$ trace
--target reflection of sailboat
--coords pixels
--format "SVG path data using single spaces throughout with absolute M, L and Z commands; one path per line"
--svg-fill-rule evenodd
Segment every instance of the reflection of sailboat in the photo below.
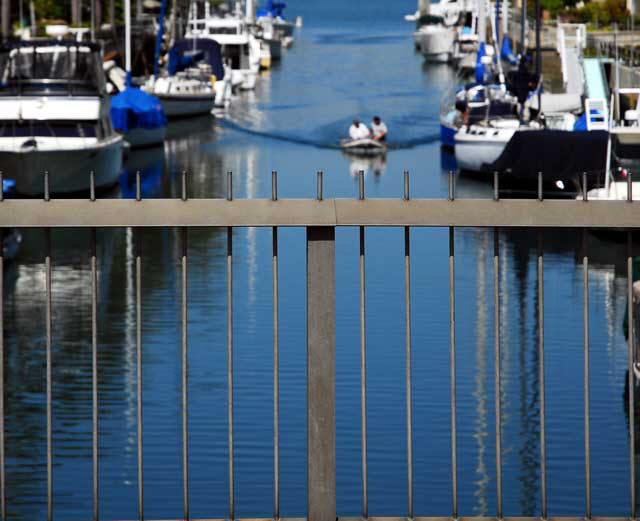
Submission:
M 356 156 L 343 154 L 350 162 L 349 167 L 350 175 L 355 177 L 362 171 L 366 176 L 372 174 L 376 177 L 378 177 L 384 174 L 386 169 L 386 155 L 371 157 Z
M 477 459 L 476 470 L 477 478 L 474 483 L 476 487 L 474 494 L 477 502 L 474 511 L 476 516 L 485 516 L 488 511 L 487 489 L 490 481 L 486 460 L 486 439 L 488 435 L 487 385 L 486 350 L 487 331 L 488 327 L 487 320 L 487 312 L 485 306 L 487 300 L 485 280 L 486 254 L 489 243 L 489 230 L 483 230 L 482 235 L 479 240 L 477 252 L 477 319 L 476 323 L 477 331 L 476 336 L 477 340 L 476 357 L 475 386 L 473 395 L 476 400 L 476 412 L 475 427 L 473 437 L 477 444 Z

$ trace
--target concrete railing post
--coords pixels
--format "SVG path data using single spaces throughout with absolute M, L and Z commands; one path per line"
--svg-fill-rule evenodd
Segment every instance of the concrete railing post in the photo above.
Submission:
M 335 377 L 335 227 L 307 227 L 307 424 L 308 434 L 307 453 L 308 521 L 336 521 L 336 436 Z

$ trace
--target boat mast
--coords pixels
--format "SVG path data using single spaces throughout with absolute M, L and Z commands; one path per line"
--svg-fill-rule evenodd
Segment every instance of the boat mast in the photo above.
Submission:
M 255 5 L 254 0 L 245 0 L 245 15 L 246 21 L 248 24 L 252 24 L 255 20 Z
M 126 87 L 131 86 L 131 0 L 124 0 L 124 7 L 125 29 L 125 61 L 126 83 Z
M 430 8 L 430 0 L 418 0 L 418 11 L 419 17 L 429 14 Z
M 521 0 L 522 3 L 521 10 L 520 47 L 520 53 L 523 58 L 527 50 L 526 49 L 525 41 L 526 39 L 527 13 L 527 0 Z
M 486 16 L 486 9 L 485 0 L 477 0 L 478 20 L 478 38 L 480 43 L 486 43 L 486 23 L 487 25 Z
M 538 116 L 542 112 L 541 99 L 541 87 L 540 83 L 542 79 L 542 75 L 541 54 L 541 7 L 540 0 L 535 0 L 536 24 L 536 72 L 538 79 Z
M 164 33 L 164 20 L 166 9 L 166 0 L 162 0 L 161 5 L 161 9 L 159 17 L 159 25 L 158 30 L 156 36 L 156 41 L 154 59 L 154 69 L 153 74 L 156 79 L 159 73 L 159 63 L 162 44 Z

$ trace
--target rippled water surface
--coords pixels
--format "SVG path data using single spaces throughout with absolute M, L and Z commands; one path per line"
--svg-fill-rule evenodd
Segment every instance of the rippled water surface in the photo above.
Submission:
M 117 196 L 132 197 L 135 181 L 127 172 L 141 170 L 144 197 L 177 197 L 180 171 L 188 170 L 190 197 L 224 197 L 227 171 L 233 171 L 236 197 L 270 197 L 272 169 L 279 172 L 279 197 L 315 197 L 315 170 L 325 171 L 324 197 L 354 197 L 358 191 L 354 172 L 365 169 L 367 197 L 400 197 L 403 170 L 410 170 L 412 197 L 445 197 L 449 157 L 441 155 L 438 139 L 439 99 L 455 75 L 447 66 L 425 66 L 412 49 L 411 27 L 401 17 L 415 8 L 415 1 L 292 1 L 288 10 L 305 18 L 280 66 L 261 76 L 256 92 L 240 95 L 223 119 L 206 118 L 173 124 L 165 148 L 131 154 Z M 227 377 L 227 230 L 190 229 L 188 254 L 189 434 L 190 515 L 194 518 L 228 516 Z M 182 427 L 180 355 L 181 247 L 179 230 L 146 230 L 142 236 L 142 331 L 145 518 L 173 519 L 182 517 Z M 237 229 L 233 231 L 234 321 L 235 515 L 239 517 L 273 515 L 272 288 L 271 229 Z M 53 232 L 53 516 L 77 521 L 91 517 L 91 297 L 88 230 Z M 403 230 L 366 229 L 369 514 L 406 515 L 407 498 Z M 5 275 L 7 482 L 9 516 L 17 520 L 46 517 L 45 299 L 44 235 L 25 230 L 22 250 Z M 137 518 L 137 465 L 135 235 L 129 230 L 102 230 L 98 232 L 99 310 L 100 516 L 105 519 Z M 411 232 L 412 296 L 414 491 L 415 515 L 441 516 L 451 514 L 450 460 L 448 230 L 415 229 Z M 455 231 L 457 320 L 459 510 L 462 515 L 494 515 L 496 510 L 493 338 L 493 231 L 465 229 Z M 549 514 L 582 516 L 584 509 L 583 365 L 581 233 L 559 231 L 545 234 L 545 301 Z M 515 229 L 501 234 L 499 273 L 501 308 L 504 514 L 536 515 L 540 505 L 536 268 L 536 234 Z M 628 507 L 628 426 L 623 400 L 626 346 L 621 327 L 625 308 L 624 247 L 589 236 L 591 259 L 589 277 L 591 352 L 593 515 L 626 515 Z M 280 229 L 281 516 L 306 514 L 306 356 L 305 231 Z M 358 229 L 337 230 L 337 433 L 338 511 L 341 516 L 361 514 L 360 445 Z M 376 112 L 388 122 L 392 148 L 383 161 L 350 160 L 334 148 L 355 114 L 368 121 Z M 459 196 L 490 197 L 490 185 L 471 179 L 458 180 Z

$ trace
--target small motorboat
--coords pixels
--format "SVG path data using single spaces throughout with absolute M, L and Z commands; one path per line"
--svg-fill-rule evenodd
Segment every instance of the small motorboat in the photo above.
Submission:
M 343 139 L 340 144 L 341 149 L 346 153 L 354 155 L 367 156 L 375 156 L 385 154 L 387 150 L 387 145 L 384 143 L 371 138 L 364 138 L 362 139 Z

